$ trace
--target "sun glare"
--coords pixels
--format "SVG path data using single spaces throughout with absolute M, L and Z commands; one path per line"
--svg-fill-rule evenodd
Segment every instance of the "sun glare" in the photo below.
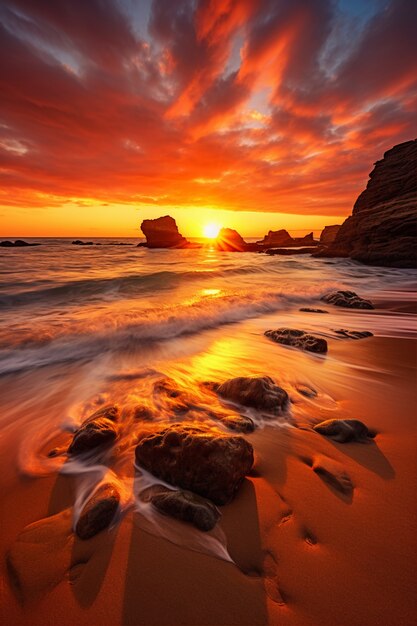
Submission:
M 220 230 L 220 226 L 217 226 L 219 225 L 212 223 L 210 223 L 205 225 L 203 229 L 204 235 L 206 238 L 213 239 L 217 237 Z

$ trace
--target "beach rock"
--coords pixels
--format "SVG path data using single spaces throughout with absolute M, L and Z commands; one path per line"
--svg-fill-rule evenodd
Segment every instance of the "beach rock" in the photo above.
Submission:
M 85 242 L 81 240 L 74 240 L 73 242 L 72 240 L 72 245 L 77 245 L 81 246 L 86 245 L 91 246 L 89 245 L 94 245 L 92 241 Z
M 136 463 L 157 477 L 171 484 L 196 493 L 211 500 L 216 504 L 224 504 L 232 499 L 244 478 L 253 466 L 253 448 L 245 439 L 237 435 L 227 435 L 217 430 L 201 425 L 173 424 L 154 433 L 144 436 L 136 447 L 135 453 Z
M 86 424 L 99 418 L 105 418 L 113 422 L 117 422 L 119 418 L 119 408 L 115 405 L 107 405 L 102 407 L 96 411 L 88 417 L 83 421 L 81 426 L 85 426 Z
M 266 336 L 277 343 L 298 348 L 304 350 L 322 354 L 327 352 L 327 342 L 325 339 L 316 337 L 303 331 L 294 329 L 281 328 L 276 330 L 269 330 L 264 333 Z
M 385 153 L 382 160 L 376 162 L 365 190 L 361 193 L 356 201 L 351 215 L 341 226 L 334 241 L 325 249 L 319 251 L 316 256 L 337 257 L 348 257 L 366 264 L 407 268 L 417 267 L 417 138 L 397 145 Z
M 281 412 L 288 402 L 288 395 L 285 390 L 275 384 L 272 378 L 265 376 L 263 377 L 239 377 L 227 380 L 215 389 L 220 397 L 243 406 L 253 408 L 259 411 L 277 414 Z
M 245 241 L 237 231 L 229 228 L 222 228 L 219 233 L 214 243 L 214 247 L 218 250 L 225 251 L 239 251 L 241 252 L 247 250 L 247 244 Z
M 176 491 L 164 488 L 164 490 L 151 497 L 152 505 L 161 513 L 182 521 L 193 524 L 198 529 L 204 531 L 211 531 L 222 516 L 217 507 L 209 500 L 189 491 L 180 490 Z
M 81 513 L 75 528 L 75 532 L 80 539 L 87 540 L 94 536 L 109 526 L 113 520 L 118 510 L 120 501 L 120 495 L 116 487 L 111 484 L 107 483 L 100 486 L 93 494 L 84 506 Z
M 218 411 L 213 411 L 211 410 L 206 412 L 207 417 L 216 421 L 220 422 L 223 426 L 232 431 L 247 434 L 252 433 L 255 429 L 255 425 L 252 419 L 246 416 L 239 415 L 235 414 L 225 414 Z
M 39 243 L 29 243 L 23 240 L 17 240 L 13 241 L 5 240 L 0 242 L 0 247 L 30 247 L 42 245 Z
M 311 399 L 317 397 L 318 394 L 317 391 L 307 384 L 299 383 L 295 385 L 296 390 L 302 395 L 306 397 Z
M 305 307 L 307 308 L 302 308 L 298 309 L 302 312 L 317 313 L 328 313 L 328 311 L 326 310 L 315 308 L 311 308 Z
M 314 239 L 313 232 L 308 233 L 308 234 L 301 238 L 295 238 L 293 239 L 294 243 L 295 243 L 299 245 L 304 245 L 309 246 L 318 244 L 317 243 Z
M 72 441 L 68 449 L 68 453 L 72 455 L 76 455 L 91 451 L 99 447 L 107 446 L 113 443 L 117 437 L 117 431 L 113 421 L 104 417 L 98 417 L 91 421 L 87 420 L 75 433 Z
M 150 219 L 144 220 L 141 224 L 141 229 L 146 238 L 146 246 L 149 248 L 184 248 L 189 247 L 189 242 L 179 233 L 175 219 L 168 215 L 154 219 Z
M 355 419 L 348 419 L 344 420 L 336 419 L 329 419 L 314 426 L 314 430 L 320 434 L 342 443 L 352 441 L 365 442 L 374 437 L 374 433 L 370 431 L 364 423 Z
M 319 241 L 320 245 L 329 245 L 334 242 L 339 231 L 342 225 L 329 225 L 325 227 L 321 233 Z
M 365 309 L 375 309 L 371 301 L 363 299 L 354 292 L 350 291 L 339 290 L 337 291 L 331 292 L 323 296 L 321 300 L 327 303 L 332 304 L 336 306 L 348 308 Z
M 267 235 L 260 241 L 258 243 L 264 246 L 285 246 L 289 244 L 293 243 L 293 239 L 285 229 L 281 229 L 277 231 L 269 231 Z
M 335 333 L 344 337 L 356 340 L 363 338 L 372 337 L 373 333 L 369 331 L 353 331 L 345 329 L 337 329 L 339 330 L 334 330 Z

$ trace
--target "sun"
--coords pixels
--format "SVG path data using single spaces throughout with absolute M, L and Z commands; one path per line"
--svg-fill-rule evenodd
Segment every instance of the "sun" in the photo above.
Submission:
M 203 231 L 205 237 L 210 239 L 214 239 L 217 237 L 221 227 L 214 223 L 210 223 L 205 225 L 204 224 Z

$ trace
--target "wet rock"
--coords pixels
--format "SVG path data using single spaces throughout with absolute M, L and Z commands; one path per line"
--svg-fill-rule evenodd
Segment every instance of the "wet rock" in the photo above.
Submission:
M 371 301 L 363 299 L 354 292 L 350 291 L 339 290 L 337 291 L 331 292 L 323 296 L 321 300 L 327 303 L 332 304 L 336 306 L 348 308 L 365 309 L 375 309 Z
M 306 308 L 302 308 L 298 309 L 302 312 L 317 313 L 328 313 L 328 311 L 326 310 L 316 308 L 312 308 L 304 307 Z
M 188 412 L 191 408 L 195 407 L 191 397 L 187 392 L 180 388 L 174 380 L 170 378 L 165 378 L 155 382 L 153 389 L 153 392 L 156 397 L 165 401 L 167 408 L 175 413 L 179 414 Z
M 344 337 L 356 340 L 363 338 L 372 337 L 373 333 L 369 331 L 353 331 L 345 329 L 337 329 L 339 330 L 334 330 L 335 333 Z
M 113 421 L 103 417 L 98 417 L 92 421 L 88 420 L 74 434 L 73 440 L 68 449 L 68 453 L 74 455 L 85 453 L 100 447 L 108 446 L 116 440 L 117 436 L 117 431 Z
M 375 435 L 364 423 L 358 420 L 354 419 L 338 420 L 340 419 L 329 419 L 314 426 L 314 430 L 320 434 L 342 443 L 352 441 L 365 442 L 374 437 Z
M 265 376 L 263 377 L 239 377 L 227 380 L 216 388 L 218 395 L 225 399 L 241 405 L 270 413 L 279 414 L 286 405 L 288 401 L 288 395 L 285 390 L 275 384 L 272 378 Z
M 255 425 L 252 419 L 246 416 L 228 414 L 224 414 L 218 411 L 205 411 L 206 415 L 210 418 L 221 423 L 225 427 L 232 431 L 247 434 L 252 433 L 255 429 Z
M 264 333 L 267 337 L 274 341 L 274 342 L 312 352 L 322 354 L 327 352 L 327 342 L 325 339 L 316 337 L 314 335 L 308 334 L 303 331 L 294 329 L 281 328 L 276 330 L 269 330 Z
M 105 529 L 111 524 L 118 510 L 120 501 L 120 494 L 115 486 L 107 483 L 100 486 L 93 494 L 82 509 L 79 519 L 76 525 L 75 531 L 79 538 L 84 540 L 89 539 Z
M 119 417 L 119 410 L 117 406 L 113 405 L 106 405 L 96 411 L 83 421 L 82 426 L 85 426 L 86 424 L 99 418 L 105 418 L 110 420 L 114 422 L 118 421 Z
M 193 524 L 198 529 L 204 531 L 208 531 L 212 530 L 220 518 L 221 514 L 217 507 L 209 500 L 189 491 L 176 491 L 165 488 L 164 491 L 158 493 L 151 498 L 152 505 L 161 513 L 182 521 Z
M 152 410 L 148 407 L 141 405 L 136 407 L 135 407 L 133 412 L 134 418 L 139 420 L 146 421 L 152 421 L 154 416 Z
M 135 450 L 136 463 L 157 477 L 171 484 L 196 493 L 211 500 L 217 504 L 224 504 L 232 499 L 244 478 L 249 472 L 253 464 L 253 448 L 245 439 L 237 435 L 228 435 L 206 426 L 173 424 L 169 427 L 148 435 L 141 439 Z
M 168 215 L 154 219 L 150 219 L 144 220 L 141 224 L 141 229 L 146 238 L 146 246 L 149 248 L 185 248 L 190 247 L 190 242 L 179 233 L 175 219 Z

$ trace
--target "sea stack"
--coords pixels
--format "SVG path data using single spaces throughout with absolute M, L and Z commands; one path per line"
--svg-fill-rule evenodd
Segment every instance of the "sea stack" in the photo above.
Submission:
M 141 229 L 146 238 L 146 244 L 138 244 L 151 248 L 183 248 L 190 247 L 190 242 L 180 234 L 174 218 L 168 215 L 154 219 L 147 219 L 142 222 Z
M 317 256 L 326 256 L 348 257 L 366 264 L 405 268 L 417 268 L 417 139 L 396 145 L 385 153 L 383 159 L 376 162 L 366 188 L 359 196 L 355 203 L 352 213 L 341 226 L 333 243 L 327 248 L 318 252 Z

